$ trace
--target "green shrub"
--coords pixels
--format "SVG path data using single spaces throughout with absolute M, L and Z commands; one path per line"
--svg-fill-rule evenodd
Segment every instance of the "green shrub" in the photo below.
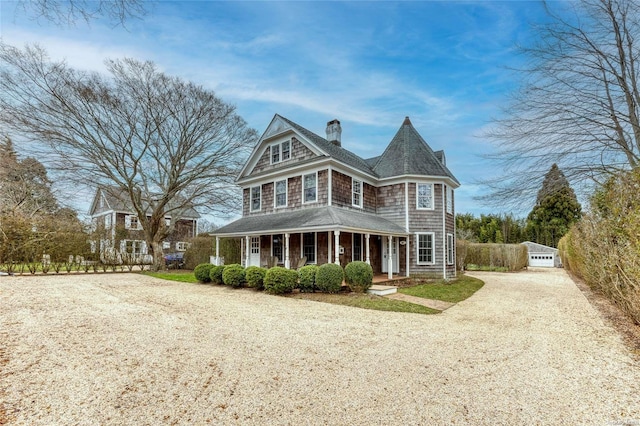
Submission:
M 225 265 L 220 265 L 218 266 L 213 266 L 210 271 L 210 279 L 213 284 L 221 285 L 224 283 L 223 280 L 223 272 L 226 267 Z
M 249 266 L 245 271 L 245 277 L 247 285 L 250 287 L 260 290 L 264 288 L 264 278 L 267 271 L 266 269 L 256 266 Z
M 243 286 L 245 283 L 245 269 L 242 265 L 238 264 L 230 264 L 225 267 L 223 271 L 222 276 L 224 284 L 237 288 Z
M 340 265 L 329 263 L 320 266 L 316 274 L 316 286 L 319 291 L 331 293 L 336 293 L 340 291 L 344 277 L 344 271 Z
M 211 282 L 210 272 L 214 265 L 207 263 L 203 263 L 198 265 L 194 268 L 194 275 L 197 280 L 202 283 L 206 283 Z
M 297 271 L 275 266 L 267 271 L 264 278 L 264 288 L 266 292 L 273 294 L 281 294 L 290 292 L 296 287 L 298 276 Z
M 316 275 L 318 269 L 317 265 L 310 264 L 300 268 L 298 273 L 299 275 L 299 288 L 301 292 L 311 292 L 315 291 L 316 287 L 315 285 Z
M 345 276 L 345 280 L 351 291 L 355 292 L 364 293 L 371 287 L 373 279 L 373 271 L 372 266 L 362 261 L 354 261 L 346 265 L 344 272 Z

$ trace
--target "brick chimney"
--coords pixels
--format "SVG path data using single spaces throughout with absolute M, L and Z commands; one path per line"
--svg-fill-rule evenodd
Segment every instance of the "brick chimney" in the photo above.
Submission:
M 340 147 L 341 145 L 341 130 L 340 121 L 336 119 L 328 122 L 326 130 L 327 138 L 328 141 Z

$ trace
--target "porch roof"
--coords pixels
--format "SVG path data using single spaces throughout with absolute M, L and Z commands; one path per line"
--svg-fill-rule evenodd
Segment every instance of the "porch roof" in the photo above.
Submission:
M 351 209 L 346 209 L 329 206 L 324 207 L 308 208 L 300 210 L 269 214 L 247 216 L 233 222 L 211 233 L 213 235 L 226 237 L 269 234 L 291 232 L 291 233 L 302 232 L 342 231 L 400 236 L 409 235 L 404 228 L 391 221 L 380 216 Z

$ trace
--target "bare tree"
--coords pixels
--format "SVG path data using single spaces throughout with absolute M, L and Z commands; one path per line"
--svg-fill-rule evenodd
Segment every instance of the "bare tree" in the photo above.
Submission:
M 521 86 L 504 112 L 504 118 L 495 120 L 493 128 L 484 135 L 497 143 L 498 152 L 488 157 L 497 161 L 504 169 L 504 175 L 494 180 L 485 182 L 492 190 L 483 200 L 500 204 L 510 201 L 521 202 L 523 198 L 534 199 L 542 177 L 553 163 L 557 163 L 578 190 L 602 181 L 612 174 L 639 166 L 640 155 L 640 51 L 636 42 L 640 37 L 640 3 L 636 0 L 581 0 L 577 2 L 557 2 L 545 3 L 549 19 L 549 23 L 535 27 L 538 37 L 536 42 L 520 49 L 527 61 L 525 66 L 518 70 L 522 79 Z
M 235 111 L 235 107 L 225 103 L 212 92 L 194 84 L 161 73 L 153 63 L 128 59 L 107 61 L 108 76 L 75 70 L 61 62 L 51 62 L 44 51 L 36 46 L 21 50 L 2 44 L 0 53 L 0 123 L 32 141 L 47 143 L 54 154 L 56 168 L 79 184 L 116 188 L 124 194 L 137 214 L 144 230 L 147 244 L 152 249 L 156 268 L 162 264 L 162 242 L 172 230 L 165 226 L 165 217 L 170 216 L 174 222 L 186 209 L 198 208 L 207 212 L 223 214 L 236 211 L 241 203 L 233 182 L 248 150 L 255 143 L 256 134 Z
M 125 25 L 126 21 L 135 18 L 140 20 L 146 13 L 145 1 L 141 0 L 20 0 L 17 4 L 27 15 L 37 19 L 43 19 L 60 26 L 74 26 L 79 20 L 88 23 L 102 17 L 114 26 Z

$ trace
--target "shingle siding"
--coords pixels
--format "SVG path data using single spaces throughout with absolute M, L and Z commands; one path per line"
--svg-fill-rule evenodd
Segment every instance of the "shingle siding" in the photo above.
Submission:
M 392 185 L 388 185 L 377 187 L 377 214 L 403 227 L 406 227 L 406 218 L 404 206 L 405 204 L 405 184 L 396 184 Z

